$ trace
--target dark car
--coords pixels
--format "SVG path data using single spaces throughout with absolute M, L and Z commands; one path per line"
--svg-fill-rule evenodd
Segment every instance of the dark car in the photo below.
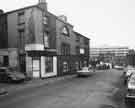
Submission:
M 23 73 L 19 72 L 13 71 L 9 68 L 5 67 L 0 67 L 0 82 L 19 82 L 24 81 L 26 77 L 25 76 Z

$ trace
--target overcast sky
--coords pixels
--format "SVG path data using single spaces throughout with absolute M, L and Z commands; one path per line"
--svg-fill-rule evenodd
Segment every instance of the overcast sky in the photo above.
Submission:
M 47 0 L 48 6 L 48 10 L 53 13 L 53 14 L 58 15 L 64 14 L 68 18 L 68 22 L 74 25 L 74 29 L 87 37 L 91 38 L 91 45 L 94 46 L 104 45 L 123 46 L 128 46 L 131 48 L 135 48 L 135 0 Z M 39 0 L 0 0 L 0 8 L 4 10 L 5 11 L 9 11 L 31 5 L 37 4 Z

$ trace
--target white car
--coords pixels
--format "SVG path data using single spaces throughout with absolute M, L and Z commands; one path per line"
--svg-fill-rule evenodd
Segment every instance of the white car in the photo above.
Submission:
M 123 66 L 116 65 L 115 64 L 114 69 L 120 70 L 123 70 L 125 68 Z
M 89 67 L 83 67 L 82 70 L 78 70 L 77 73 L 78 76 L 89 76 L 93 74 L 91 73 L 95 72 L 93 70 L 88 68 Z
M 135 74 L 132 74 L 128 82 L 127 87 L 126 99 L 135 99 Z
M 124 77 L 124 79 L 125 81 L 124 80 L 125 84 L 126 84 L 128 80 L 132 73 L 135 73 L 135 68 L 131 67 L 126 67 L 128 68 L 125 68 L 123 73 Z

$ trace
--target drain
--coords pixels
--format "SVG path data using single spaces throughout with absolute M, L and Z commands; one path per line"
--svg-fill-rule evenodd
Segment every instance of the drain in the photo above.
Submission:
M 112 105 L 110 105 L 102 104 L 100 108 L 116 108 Z

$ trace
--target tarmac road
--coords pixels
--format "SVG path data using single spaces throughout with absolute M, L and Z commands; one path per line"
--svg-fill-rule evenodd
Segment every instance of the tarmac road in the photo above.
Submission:
M 92 76 L 88 77 L 76 77 L 69 80 L 63 80 L 59 82 L 53 83 L 46 85 L 39 86 L 34 88 L 25 89 L 14 93 L 9 93 L 8 95 L 0 97 L 0 108 L 126 108 L 124 102 L 124 96 L 125 88 L 123 84 L 122 71 L 112 70 L 106 70 L 104 71 L 96 71 Z

